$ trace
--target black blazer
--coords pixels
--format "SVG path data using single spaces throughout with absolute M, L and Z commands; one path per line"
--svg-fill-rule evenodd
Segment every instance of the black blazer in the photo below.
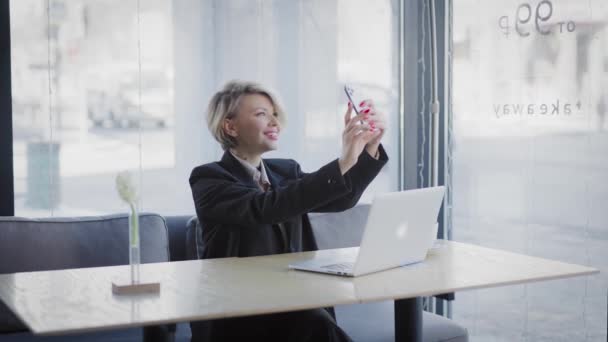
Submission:
M 345 175 L 341 175 L 337 159 L 329 163 L 312 173 L 303 173 L 296 161 L 288 159 L 263 159 L 271 186 L 269 191 L 263 193 L 241 163 L 227 150 L 220 161 L 195 167 L 189 179 L 198 218 L 202 228 L 203 240 L 202 258 L 241 257 L 316 250 L 317 246 L 307 213 L 312 212 L 336 212 L 348 209 L 355 205 L 364 191 L 389 159 L 381 145 L 379 160 L 373 158 L 364 150 L 357 163 Z M 286 232 L 289 246 L 284 246 L 279 223 L 283 226 Z

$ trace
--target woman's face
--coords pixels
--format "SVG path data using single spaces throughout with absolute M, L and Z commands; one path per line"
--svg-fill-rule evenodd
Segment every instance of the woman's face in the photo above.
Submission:
M 257 153 L 261 154 L 271 150 L 276 150 L 280 131 L 280 125 L 274 107 L 267 96 L 259 94 L 251 94 L 243 96 L 239 105 L 237 114 L 234 118 L 229 120 L 228 127 L 228 133 L 237 139 L 237 148 L 242 149 L 250 153 Z

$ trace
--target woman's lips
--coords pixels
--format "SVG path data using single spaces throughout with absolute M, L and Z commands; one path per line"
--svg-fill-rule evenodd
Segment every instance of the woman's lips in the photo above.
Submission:
M 269 138 L 269 139 L 274 140 L 278 140 L 279 134 L 278 132 L 267 132 L 263 134 Z

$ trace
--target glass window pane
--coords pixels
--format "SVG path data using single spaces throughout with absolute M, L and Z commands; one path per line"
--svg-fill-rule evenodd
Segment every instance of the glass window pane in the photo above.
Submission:
M 454 2 L 454 57 L 453 62 L 454 156 L 453 201 L 454 239 L 598 268 L 603 272 L 595 276 L 466 293 L 459 296 L 454 308 L 454 317 L 468 328 L 474 340 L 597 341 L 606 339 L 606 287 L 608 283 L 607 215 L 603 205 L 608 199 L 608 187 L 604 181 L 607 166 L 608 138 L 606 122 L 608 69 L 608 4 L 602 0 L 576 1 L 558 0 L 489 2 L 460 0 Z
M 396 1 L 265 1 L 73 0 L 11 1 L 12 67 L 13 78 L 16 214 L 25 217 L 101 214 L 127 211 L 114 190 L 114 177 L 121 170 L 132 170 L 141 188 L 141 210 L 166 214 L 195 214 L 187 177 L 194 166 L 220 159 L 221 149 L 208 133 L 204 119 L 207 100 L 229 80 L 240 79 L 257 81 L 275 90 L 288 113 L 289 123 L 282 135 L 280 149 L 266 157 L 286 157 L 298 160 L 306 171 L 312 171 L 339 156 L 346 99 L 341 88 L 346 82 L 374 101 L 388 115 L 391 127 L 384 139 L 391 161 L 374 182 L 364 197 L 368 201 L 373 193 L 397 189 L 398 57 Z

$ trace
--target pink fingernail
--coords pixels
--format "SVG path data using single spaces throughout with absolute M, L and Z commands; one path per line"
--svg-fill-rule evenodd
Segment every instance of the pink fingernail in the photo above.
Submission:
M 365 114 L 369 113 L 370 109 L 368 109 L 370 108 L 366 109 L 362 112 L 365 113 L 367 113 Z

